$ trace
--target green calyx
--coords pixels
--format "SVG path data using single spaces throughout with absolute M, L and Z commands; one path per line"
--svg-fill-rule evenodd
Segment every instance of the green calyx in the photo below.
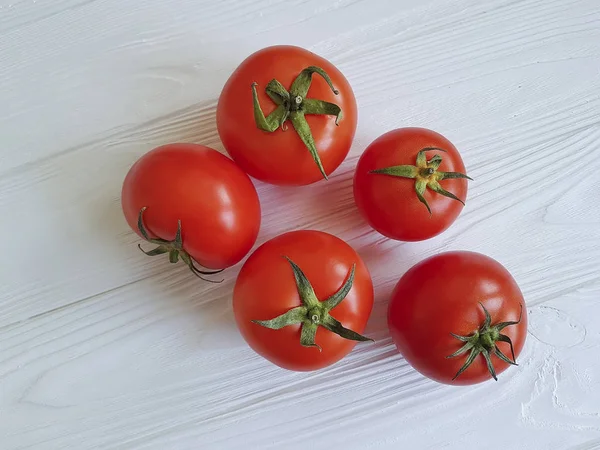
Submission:
M 491 355 L 493 354 L 503 361 L 511 365 L 517 365 L 512 342 L 509 337 L 501 333 L 503 329 L 509 326 L 519 324 L 522 317 L 522 304 L 519 319 L 515 321 L 502 322 L 491 326 L 491 316 L 485 307 L 480 303 L 483 309 L 485 316 L 484 324 L 470 336 L 461 336 L 451 333 L 453 337 L 465 343 L 461 348 L 446 358 L 453 358 L 470 351 L 470 352 L 464 364 L 456 374 L 453 380 L 462 374 L 473 362 L 478 355 L 482 354 L 485 360 L 489 371 L 492 377 L 497 381 L 497 376 L 491 360 Z M 505 342 L 509 344 L 511 351 L 512 360 L 502 353 L 497 344 L 498 341 Z
M 251 85 L 253 97 L 254 118 L 258 128 L 267 132 L 273 132 L 281 127 L 282 131 L 286 130 L 285 122 L 289 120 L 313 158 L 324 178 L 328 178 L 319 155 L 309 126 L 305 118 L 305 114 L 326 115 L 332 115 L 336 117 L 336 126 L 342 118 L 342 110 L 338 105 L 325 101 L 306 97 L 311 84 L 313 72 L 323 77 L 335 95 L 339 93 L 334 87 L 328 74 L 322 68 L 311 66 L 304 69 L 293 82 L 289 91 L 276 79 L 271 80 L 265 88 L 265 92 L 278 107 L 271 113 L 266 118 L 260 105 L 256 88 L 257 82 Z
M 315 338 L 318 327 L 320 326 L 346 339 L 357 341 L 372 341 L 372 340 L 346 328 L 330 314 L 330 311 L 342 302 L 349 292 L 353 283 L 355 271 L 355 264 L 351 269 L 347 279 L 339 290 L 330 297 L 323 301 L 318 300 L 311 284 L 302 271 L 293 261 L 286 257 L 293 271 L 297 288 L 302 305 L 292 309 L 277 317 L 270 320 L 253 320 L 252 322 L 264 327 L 277 330 L 289 325 L 302 324 L 300 339 L 300 344 L 305 347 L 313 347 L 322 350 L 315 342 Z
M 440 184 L 440 181 L 448 179 L 463 178 L 472 180 L 468 175 L 457 172 L 447 172 L 437 171 L 442 161 L 442 157 L 436 153 L 428 162 L 425 153 L 428 151 L 438 151 L 446 153 L 446 150 L 436 147 L 425 147 L 418 152 L 415 166 L 409 165 L 399 165 L 370 171 L 369 173 L 376 174 L 381 174 L 404 178 L 415 179 L 415 189 L 418 199 L 424 204 L 431 216 L 432 212 L 428 203 L 424 196 L 425 191 L 428 188 L 435 192 L 444 196 L 460 202 L 464 205 L 463 201 L 450 192 L 446 191 Z
M 139 243 L 138 248 L 144 253 L 149 256 L 155 256 L 164 254 L 168 254 L 170 263 L 176 263 L 181 259 L 190 269 L 194 275 L 206 281 L 218 283 L 224 280 L 217 281 L 206 279 L 202 275 L 213 275 L 222 272 L 223 269 L 214 271 L 205 271 L 201 270 L 196 267 L 192 258 L 183 248 L 181 228 L 181 222 L 179 219 L 176 235 L 174 241 L 169 241 L 157 238 L 155 239 L 149 237 L 147 230 L 144 224 L 143 214 L 148 207 L 143 207 L 139 212 L 137 225 L 138 229 L 145 240 L 159 246 L 149 251 L 145 251 Z

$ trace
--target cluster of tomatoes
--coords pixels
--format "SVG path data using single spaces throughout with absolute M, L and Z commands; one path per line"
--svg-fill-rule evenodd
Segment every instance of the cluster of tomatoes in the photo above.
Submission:
M 326 178 L 345 160 L 353 140 L 357 123 L 357 103 L 348 81 L 332 63 L 306 50 L 289 46 L 274 46 L 256 52 L 243 61 L 224 86 L 217 107 L 218 132 L 231 159 L 210 148 L 195 144 L 168 144 L 146 153 L 129 169 L 122 190 L 122 206 L 128 225 L 155 248 L 141 250 L 151 256 L 165 254 L 173 264 L 181 260 L 197 276 L 211 282 L 216 273 L 241 261 L 255 244 L 262 218 L 259 198 L 250 177 L 277 185 L 306 185 Z M 254 350 L 277 365 L 292 370 L 314 370 L 327 366 L 346 356 L 358 341 L 370 341 L 363 333 L 373 306 L 373 284 L 367 267 L 353 248 L 331 234 L 308 229 L 282 234 L 261 245 L 247 260 L 238 275 L 233 294 L 233 309 L 240 332 Z M 457 251 L 439 254 L 416 264 L 398 281 L 389 304 L 388 323 L 393 340 L 405 359 L 423 374 L 445 384 L 470 384 L 490 379 L 515 363 L 525 341 L 527 322 L 522 293 L 508 271 L 495 260 L 477 253 Z M 449 140 L 434 131 L 420 128 L 402 128 L 384 134 L 367 147 L 357 165 L 354 177 L 354 198 L 359 211 L 374 229 L 393 240 L 415 241 L 431 238 L 448 228 L 461 213 L 467 194 L 467 176 L 459 153 Z

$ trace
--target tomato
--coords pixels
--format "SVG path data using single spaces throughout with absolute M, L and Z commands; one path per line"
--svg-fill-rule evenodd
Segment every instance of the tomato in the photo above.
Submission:
M 388 311 L 388 324 L 393 340 L 401 354 L 417 370 L 424 375 L 441 383 L 460 385 L 475 384 L 495 377 L 515 362 L 524 345 L 527 332 L 527 316 L 524 299 L 518 286 L 508 271 L 494 259 L 481 254 L 463 251 L 455 251 L 435 255 L 413 266 L 399 281 L 394 289 Z
M 430 238 L 447 229 L 455 220 L 462 210 L 467 194 L 467 178 L 463 162 L 456 148 L 445 137 L 431 130 L 420 128 L 402 128 L 385 133 L 368 146 L 360 158 L 355 172 L 353 189 L 356 204 L 362 215 L 374 229 L 389 238 L 405 241 L 417 241 Z
M 357 125 L 357 107 L 353 92 L 347 80 L 337 68 L 322 57 L 299 47 L 279 45 L 266 48 L 252 54 L 243 61 L 226 82 L 219 99 L 217 109 L 217 124 L 220 137 L 227 151 L 240 167 L 253 177 L 266 182 L 279 185 L 306 185 L 317 181 L 333 172 L 344 160 L 349 151 Z
M 172 263 L 181 258 L 198 276 L 206 272 L 196 268 L 192 260 L 209 269 L 223 269 L 240 261 L 250 250 L 256 240 L 260 224 L 260 207 L 258 195 L 249 177 L 228 158 L 216 151 L 205 146 L 192 144 L 169 144 L 155 149 L 142 156 L 129 170 L 122 188 L 122 209 L 129 225 L 136 233 L 159 246 L 147 254 L 154 255 L 167 253 Z
M 370 340 L 362 335 L 373 306 L 373 286 L 368 269 L 356 252 L 345 242 L 334 236 L 323 232 L 304 230 L 283 234 L 263 244 L 248 259 L 242 268 L 236 283 L 233 296 L 233 310 L 238 327 L 243 337 L 256 352 L 277 365 L 290 370 L 307 371 L 322 368 L 339 360 L 349 353 L 358 341 Z

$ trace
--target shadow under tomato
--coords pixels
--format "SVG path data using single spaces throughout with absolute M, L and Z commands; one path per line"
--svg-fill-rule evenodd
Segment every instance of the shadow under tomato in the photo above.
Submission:
M 372 232 L 362 238 L 362 247 L 355 249 L 369 269 L 373 280 L 375 294 L 373 309 L 365 333 L 376 340 L 389 338 L 390 336 L 387 324 L 387 311 L 392 292 L 399 279 L 415 264 L 422 258 L 411 248 L 414 244 L 407 243 L 388 239 L 373 230 Z
M 193 306 L 190 312 L 193 320 L 197 320 L 194 333 L 190 335 L 191 339 L 193 345 L 202 350 L 206 350 L 229 349 L 242 347 L 246 345 L 237 328 L 232 306 L 232 294 L 237 272 L 235 275 L 227 276 L 222 286 L 216 287 L 217 290 L 211 294 L 211 300 L 203 303 L 201 297 L 199 297 L 200 303 Z
M 306 209 L 306 214 L 312 218 L 319 228 L 348 241 L 352 240 L 371 230 L 360 214 L 354 202 L 353 189 L 354 160 L 347 160 L 333 173 L 328 180 L 322 180 L 312 185 L 306 187 L 304 208 Z

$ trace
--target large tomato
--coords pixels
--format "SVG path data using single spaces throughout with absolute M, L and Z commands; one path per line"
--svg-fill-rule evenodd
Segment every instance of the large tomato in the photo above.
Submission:
M 514 364 L 524 345 L 527 332 L 527 316 L 524 299 L 518 286 L 510 274 L 501 264 L 489 257 L 474 252 L 457 251 L 440 254 L 429 258 L 412 267 L 398 282 L 393 292 L 388 312 L 388 324 L 393 340 L 401 354 L 413 367 L 424 375 L 442 383 L 458 385 L 472 384 L 495 378 L 510 365 Z
M 192 144 L 169 144 L 155 149 L 142 156 L 129 170 L 122 188 L 122 207 L 129 226 L 141 236 L 159 246 L 147 254 L 153 255 L 167 253 L 172 263 L 181 258 L 198 276 L 204 273 L 194 266 L 193 259 L 202 266 L 212 269 L 223 269 L 240 261 L 249 251 L 256 241 L 260 224 L 260 207 L 258 195 L 250 178 L 227 157 L 205 146 Z
M 233 306 L 236 322 L 243 337 L 254 350 L 267 359 L 283 368 L 300 371 L 315 370 L 329 365 L 339 360 L 351 351 L 357 341 L 369 340 L 361 335 L 365 327 L 373 306 L 373 285 L 367 268 L 359 256 L 348 244 L 336 237 L 326 233 L 315 231 L 295 231 L 278 236 L 259 247 L 248 259 L 241 270 L 234 289 Z
M 417 241 L 430 238 L 442 232 L 451 225 L 461 212 L 467 195 L 467 178 L 462 160 L 456 148 L 445 137 L 431 130 L 420 128 L 402 128 L 385 133 L 369 145 L 359 160 L 354 177 L 354 193 L 355 201 L 362 215 L 375 230 L 390 238 L 405 241 Z
M 266 182 L 281 185 L 304 185 L 312 183 L 332 173 L 341 163 L 348 153 L 355 133 L 357 122 L 357 107 L 353 92 L 347 80 L 337 68 L 325 59 L 307 50 L 292 46 L 273 46 L 258 51 L 246 58 L 228 79 L 221 93 L 217 108 L 217 124 L 220 137 L 227 151 L 240 167 L 253 177 Z

